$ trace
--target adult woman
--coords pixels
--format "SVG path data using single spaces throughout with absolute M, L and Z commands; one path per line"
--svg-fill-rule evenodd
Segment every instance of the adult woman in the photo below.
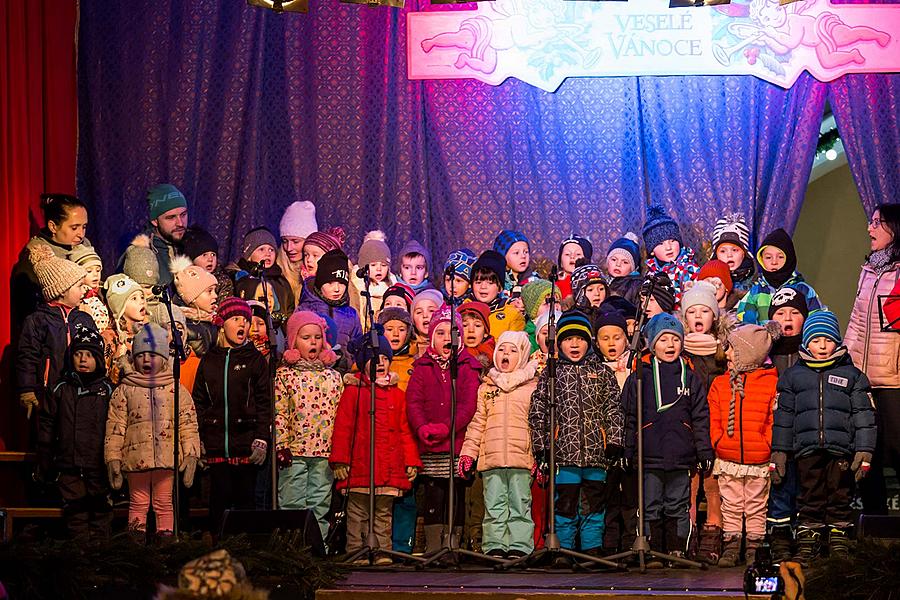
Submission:
M 294 298 L 298 299 L 301 297 L 303 282 L 307 274 L 303 266 L 303 255 L 302 251 L 305 239 L 309 234 L 318 230 L 315 205 L 308 201 L 296 201 L 287 207 L 280 222 L 279 230 L 281 241 L 281 246 L 278 251 L 276 262 L 291 286 Z
M 48 245 L 57 257 L 65 259 L 74 248 L 79 245 L 92 246 L 85 236 L 88 220 L 88 215 L 85 205 L 77 198 L 71 195 L 46 193 L 41 195 L 40 205 L 46 224 L 26 245 L 22 251 L 12 273 L 11 292 L 12 320 L 13 325 L 22 323 L 27 315 L 34 311 L 41 301 L 41 290 L 29 257 L 31 249 L 38 244 Z
M 897 293 L 900 276 L 900 204 L 880 204 L 867 225 L 871 244 L 871 252 L 862 267 L 857 293 L 845 337 L 845 343 L 856 366 L 865 372 L 871 383 L 875 404 L 878 429 L 878 442 L 871 469 L 861 488 L 865 513 L 886 514 L 886 491 L 882 470 L 884 466 L 892 466 L 896 470 L 900 469 L 900 349 L 900 335 L 896 330 L 882 331 L 879 302 L 879 297 Z

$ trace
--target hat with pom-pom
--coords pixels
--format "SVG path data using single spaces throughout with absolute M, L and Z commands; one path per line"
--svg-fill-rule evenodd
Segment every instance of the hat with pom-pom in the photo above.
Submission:
M 304 246 L 311 245 L 317 246 L 326 252 L 333 250 L 341 250 L 346 236 L 344 230 L 338 226 L 324 231 L 316 231 L 309 234 L 305 239 Z
M 85 268 L 71 261 L 64 258 L 57 257 L 49 245 L 40 243 L 30 249 L 29 259 L 33 266 L 38 282 L 41 287 L 43 296 L 47 302 L 63 296 L 73 286 L 82 282 L 87 274 Z
M 218 327 L 222 327 L 227 320 L 234 317 L 244 317 L 248 322 L 252 321 L 252 311 L 250 306 L 245 299 L 234 297 L 230 297 L 223 300 L 218 304 L 216 312 L 213 318 L 212 323 Z
M 781 337 L 781 327 L 776 321 L 768 321 L 765 326 L 747 324 L 736 327 L 727 335 L 727 341 L 731 348 L 733 354 L 732 362 L 735 370 L 739 372 L 750 371 L 758 368 L 764 364 L 769 354 L 773 343 Z
M 658 204 L 653 204 L 648 208 L 646 221 L 642 231 L 645 247 L 650 254 L 655 247 L 667 240 L 674 240 L 683 245 L 679 226 L 666 212 L 663 206 Z
M 714 253 L 719 246 L 725 243 L 729 243 L 740 247 L 745 253 L 749 253 L 749 242 L 750 230 L 743 216 L 735 213 L 736 214 L 729 214 L 717 220 L 714 226 L 711 243 Z
M 152 286 L 159 284 L 159 265 L 156 254 L 151 247 L 151 241 L 149 236 L 142 234 L 135 237 L 125 252 L 122 272 L 141 285 Z
M 201 267 L 193 265 L 191 260 L 185 256 L 177 256 L 170 262 L 170 268 L 173 275 L 176 290 L 186 305 L 192 304 L 205 290 L 218 284 L 216 277 Z
M 288 320 L 285 327 L 286 335 L 286 340 L 290 347 L 283 355 L 283 360 L 289 364 L 295 364 L 303 359 L 297 346 L 297 337 L 301 329 L 308 325 L 314 325 L 320 328 L 323 338 L 323 348 L 321 353 L 312 360 L 318 359 L 329 366 L 335 363 L 337 358 L 328 340 L 329 327 L 325 318 L 311 311 L 295 311 Z
M 641 258 L 640 253 L 639 239 L 635 233 L 631 232 L 626 232 L 623 236 L 614 241 L 611 245 L 607 253 L 607 261 L 611 256 L 618 255 L 623 256 L 631 261 L 632 265 L 632 270 L 638 270 Z
M 280 237 L 295 237 L 304 239 L 314 232 L 318 230 L 318 226 L 316 218 L 316 207 L 311 201 L 295 201 L 286 208 L 280 221 L 279 228 Z
M 521 296 L 528 319 L 532 321 L 536 318 L 541 307 L 547 300 L 554 289 L 558 300 L 560 295 L 558 288 L 549 281 L 542 279 L 536 279 L 522 286 Z
M 141 285 L 124 273 L 118 273 L 110 276 L 104 283 L 106 301 L 110 309 L 114 322 L 118 324 L 118 321 L 124 313 L 127 300 L 134 294 L 138 292 L 143 293 Z
M 367 233 L 359 250 L 358 257 L 358 266 L 363 267 L 371 263 L 382 262 L 387 264 L 391 264 L 391 252 L 389 247 L 386 242 L 386 236 L 381 230 L 375 230 Z

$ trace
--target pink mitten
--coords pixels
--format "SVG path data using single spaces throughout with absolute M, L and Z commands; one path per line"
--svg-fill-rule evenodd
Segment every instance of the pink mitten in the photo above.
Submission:
M 457 467 L 457 474 L 462 479 L 468 479 L 471 475 L 474 469 L 475 460 L 473 457 L 465 455 L 461 455 L 458 460 Z

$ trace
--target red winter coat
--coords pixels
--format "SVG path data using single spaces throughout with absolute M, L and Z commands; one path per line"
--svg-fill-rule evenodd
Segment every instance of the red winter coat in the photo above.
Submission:
M 392 487 L 404 490 L 412 489 L 406 471 L 407 466 L 422 467 L 419 455 L 406 418 L 406 404 L 403 392 L 393 382 L 389 387 L 376 386 L 375 437 L 375 487 Z M 369 486 L 369 459 L 370 437 L 369 411 L 371 398 L 368 378 L 357 373 L 358 385 L 346 384 L 336 414 L 329 461 L 330 465 L 345 464 L 350 466 L 349 479 L 337 482 L 337 489 L 354 488 L 365 488 Z
M 410 427 L 417 440 L 420 452 L 425 453 L 450 452 L 449 436 L 439 444 L 427 448 L 419 432 L 423 425 L 441 423 L 450 427 L 450 370 L 442 370 L 430 354 L 426 353 L 416 361 L 406 392 L 407 410 Z M 467 427 L 475 413 L 477 405 L 477 394 L 480 383 L 481 363 L 467 351 L 459 353 L 458 366 L 455 452 L 459 453 L 463 444 Z
M 744 399 L 742 403 L 739 396 L 735 397 L 734 425 L 733 436 L 728 436 L 728 422 L 731 398 L 731 385 L 728 372 L 714 379 L 708 395 L 710 418 L 710 434 L 712 445 L 718 458 L 742 464 L 764 464 L 770 460 L 772 439 L 774 406 L 778 377 L 776 368 L 760 368 L 740 375 L 744 380 Z

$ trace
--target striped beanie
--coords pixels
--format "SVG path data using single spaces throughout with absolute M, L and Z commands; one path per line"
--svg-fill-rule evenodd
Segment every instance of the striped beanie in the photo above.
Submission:
M 715 252 L 722 243 L 729 243 L 738 246 L 743 249 L 745 253 L 749 252 L 749 237 L 750 233 L 749 228 L 743 216 L 739 214 L 729 214 L 717 220 L 713 229 L 712 240 L 713 252 Z
M 304 246 L 309 245 L 317 246 L 326 252 L 333 250 L 340 250 L 345 240 L 346 235 L 343 229 L 339 227 L 335 227 L 324 231 L 316 231 L 308 235 L 305 239 Z
M 562 314 L 557 323 L 557 345 L 561 348 L 561 343 L 565 338 L 575 336 L 581 337 L 591 345 L 593 338 L 593 333 L 590 320 L 585 314 L 577 310 L 569 310 Z
M 222 327 L 225 321 L 233 317 L 242 316 L 248 321 L 252 321 L 252 310 L 246 300 L 236 297 L 229 297 L 219 303 L 216 314 L 212 321 L 215 326 Z
M 802 345 L 805 349 L 811 340 L 817 337 L 823 336 L 831 340 L 840 345 L 842 341 L 839 322 L 835 314 L 827 310 L 819 310 L 810 314 L 804 323 L 802 337 Z

